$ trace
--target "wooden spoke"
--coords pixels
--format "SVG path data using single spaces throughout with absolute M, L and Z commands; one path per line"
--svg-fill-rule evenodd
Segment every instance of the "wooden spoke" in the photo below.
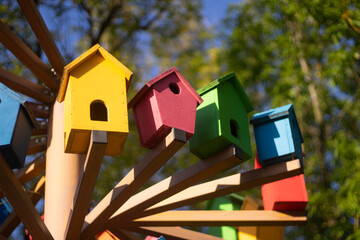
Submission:
M 306 213 L 303 211 L 296 211 L 282 212 L 276 211 L 254 210 L 243 211 L 243 210 L 234 211 L 200 210 L 193 211 L 189 210 L 183 211 L 169 211 L 133 220 L 133 221 L 125 225 L 132 226 L 278 226 L 301 225 L 305 224 L 307 220 Z
M 13 173 L 7 164 L 2 154 L 0 154 L 0 187 L 2 191 L 21 220 L 32 235 L 34 239 L 53 239 L 49 231 L 36 210 L 30 199 L 27 195 L 22 186 Z
M 159 144 L 148 153 L 114 188 L 113 190 L 109 192 L 99 204 L 86 216 L 84 226 L 81 235 L 82 240 L 94 236 L 97 232 L 120 206 L 126 202 L 147 180 L 152 176 L 186 143 L 186 132 L 174 128 Z
M 1 68 L 0 69 L 0 82 L 1 82 L 5 85 L 13 90 L 23 94 L 32 98 L 39 101 L 47 103 L 51 103 L 56 99 L 47 94 L 50 92 L 45 88 L 24 78 L 14 74 Z
M 107 145 L 107 132 L 103 131 L 91 131 L 91 137 L 89 147 L 86 158 L 83 170 L 82 171 L 77 188 L 74 199 L 73 206 L 70 212 L 69 218 L 67 223 L 67 227 L 65 235 L 65 239 L 79 239 L 80 234 L 85 217 L 88 212 L 92 194 L 96 183 L 97 178 L 101 165 Z
M 39 103 L 30 102 L 26 102 L 25 105 L 28 109 L 29 108 L 36 118 L 44 118 L 44 119 L 49 117 L 49 106 Z
M 59 87 L 59 83 L 55 80 L 55 76 L 51 71 L 46 65 L 46 64 L 42 62 L 40 58 L 29 48 L 14 34 L 11 31 L 1 20 L 0 23 L 0 40 L 6 48 L 12 52 L 19 60 L 33 72 L 36 77 L 47 85 L 52 91 L 57 92 Z
M 65 65 L 64 61 L 45 23 L 34 1 L 32 0 L 17 0 L 22 10 L 38 40 L 41 47 L 44 51 L 49 61 L 54 68 L 57 74 L 62 75 L 63 69 Z
M 39 138 L 35 138 L 30 141 L 27 153 L 27 155 L 36 154 L 34 153 L 42 152 L 46 150 L 47 144 L 46 137 L 37 137 Z
M 162 236 L 166 239 L 175 240 L 192 240 L 196 239 L 207 240 L 222 240 L 222 238 L 206 234 L 199 232 L 194 231 L 179 227 L 156 227 L 153 226 L 149 227 L 134 227 L 124 228 L 126 229 L 135 232 L 147 235 L 158 237 Z
M 45 155 L 38 156 L 35 160 L 30 163 L 26 165 L 22 168 L 15 174 L 18 179 L 18 180 L 22 185 L 31 180 L 37 176 L 45 170 L 45 166 L 46 160 L 44 156 Z
M 231 146 L 226 149 L 206 159 L 201 161 L 182 171 L 175 174 L 135 195 L 128 200 L 112 217 L 110 221 L 113 222 L 119 222 L 128 220 L 130 218 L 132 219 L 137 218 L 139 213 L 140 213 L 149 207 L 167 198 L 172 195 L 177 193 L 215 174 L 223 171 L 239 163 L 240 161 L 241 152 L 236 146 Z
M 47 134 L 47 130 L 48 130 L 47 126 L 47 122 L 45 121 L 38 121 L 38 126 L 40 126 L 36 129 L 33 129 L 32 132 L 32 136 L 40 135 L 44 135 Z
M 299 160 L 291 160 L 293 161 L 279 163 L 275 165 L 269 166 L 259 169 L 248 171 L 249 172 L 240 173 L 201 184 L 193 186 L 160 202 L 149 208 L 142 213 L 138 214 L 138 216 L 142 217 L 178 208 L 222 196 L 256 187 L 268 183 L 301 174 L 302 172 L 302 168 Z
M 0 227 L 0 234 L 4 236 L 9 237 L 11 234 L 20 223 L 20 219 L 17 215 L 16 212 L 13 211 L 6 219 Z M 43 197 L 45 189 L 45 176 L 42 176 L 39 181 L 38 181 L 30 194 L 30 199 L 34 206 L 36 205 L 39 200 Z

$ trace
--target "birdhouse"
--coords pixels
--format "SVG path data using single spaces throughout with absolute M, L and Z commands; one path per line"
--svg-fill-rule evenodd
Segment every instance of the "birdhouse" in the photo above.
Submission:
M 128 126 L 127 101 L 126 93 L 133 73 L 98 44 L 97 44 L 65 67 L 59 92 L 58 99 L 59 102 L 64 101 L 65 129 L 65 152 L 70 153 L 86 153 L 89 143 L 91 130 L 108 131 L 107 147 L 105 151 L 105 155 L 117 156 L 121 154 L 122 149 L 129 130 Z
M 236 145 L 242 150 L 243 156 L 243 160 L 250 159 L 252 154 L 251 149 L 248 118 L 247 114 L 253 109 L 248 97 L 235 74 L 231 73 L 216 80 L 197 91 L 204 101 L 197 109 L 196 118 L 195 134 L 190 140 L 190 151 L 201 159 L 203 159 L 223 149 L 232 144 Z
M 308 201 L 308 197 L 305 183 L 304 174 L 303 174 L 263 185 L 261 188 L 262 196 L 263 200 L 264 210 L 275 210 L 279 211 L 296 210 L 305 210 Z M 261 168 L 260 164 L 257 157 L 255 159 L 255 169 Z
M 135 118 L 141 143 L 143 147 L 151 148 L 155 146 L 170 132 L 171 128 L 177 128 L 186 132 L 187 140 L 194 134 L 195 126 L 196 108 L 203 101 L 197 93 L 175 67 L 174 67 L 156 77 L 147 83 L 129 103 L 129 108 L 133 108 Z
M 0 151 L 11 168 L 19 168 L 23 167 L 33 128 L 37 125 L 36 120 L 32 117 L 31 112 L 28 111 L 25 106 L 25 99 L 20 96 L 4 85 L 0 83 Z
M 13 210 L 11 206 L 8 202 L 6 198 L 2 198 L 1 200 L 0 207 L 0 224 L 2 224 L 10 214 Z
M 243 200 L 241 197 L 235 194 L 229 194 L 231 195 L 224 196 L 209 200 L 206 205 L 206 209 L 209 210 L 220 210 L 227 211 L 240 210 L 241 204 Z M 219 237 L 229 240 L 236 240 L 238 234 L 234 226 L 219 226 L 217 227 L 209 227 L 208 232 L 208 234 Z
M 264 166 L 283 161 L 294 159 L 300 159 L 302 165 L 302 152 L 301 143 L 303 143 L 303 139 L 300 130 L 292 103 L 288 105 L 255 114 L 251 119 L 249 123 L 253 124 L 258 156 L 260 164 Z

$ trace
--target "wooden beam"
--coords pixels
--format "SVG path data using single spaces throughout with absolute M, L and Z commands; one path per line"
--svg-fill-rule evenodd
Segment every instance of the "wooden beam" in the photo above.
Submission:
M 59 88 L 59 84 L 54 75 L 44 62 L 42 62 L 40 58 L 28 47 L 16 35 L 12 33 L 10 29 L 0 20 L 0 40 L 6 48 L 12 52 L 21 62 L 33 72 L 36 77 L 47 85 L 50 89 L 56 93 Z
M 95 235 L 118 208 L 121 206 L 150 178 L 186 143 L 186 132 L 173 128 L 171 132 L 154 148 L 150 150 L 140 162 L 117 184 L 86 217 L 80 238 L 83 239 L 87 239 Z
M 29 145 L 27 153 L 27 155 L 31 155 L 36 153 L 46 151 L 47 141 L 46 137 L 42 136 L 44 137 L 39 137 L 31 139 Z
M 23 94 L 32 98 L 39 101 L 47 103 L 52 103 L 55 99 L 55 98 L 49 95 L 49 90 L 43 87 L 24 78 L 14 74 L 1 68 L 0 69 L 0 82 L 1 82 L 5 85 L 13 90 Z
M 89 147 L 86 158 L 83 170 L 82 171 L 77 188 L 74 199 L 73 206 L 70 212 L 69 218 L 67 222 L 67 227 L 65 233 L 65 239 L 79 239 L 79 238 L 84 221 L 85 217 L 89 210 L 89 205 L 93 191 L 95 187 L 96 182 L 101 165 L 107 145 L 107 131 L 97 131 L 93 130 L 91 133 L 91 137 Z
M 49 61 L 55 70 L 57 74 L 62 75 L 63 69 L 65 65 L 64 61 L 45 23 L 34 1 L 32 0 L 17 0 L 26 18 L 37 38 L 41 47 L 44 51 Z
M 44 154 L 43 154 L 30 163 L 26 165 L 22 168 L 15 174 L 18 180 L 22 185 L 31 180 L 40 174 L 45 170 L 45 164 L 46 160 Z
M 173 175 L 133 196 L 112 216 L 110 221 L 115 222 L 128 221 L 129 219 L 133 219 L 139 217 L 139 214 L 149 207 L 193 185 L 194 184 L 223 171 L 241 162 L 241 150 L 235 146 L 231 146 L 204 160 L 200 161 L 184 170 Z
M 163 201 L 157 203 L 138 215 L 138 216 L 143 217 L 193 204 L 237 192 L 253 188 L 265 184 L 301 174 L 303 171 L 299 159 L 286 162 L 284 162 L 258 169 L 236 174 L 200 184 L 192 186 L 183 191 L 168 198 Z
M 2 191 L 21 220 L 25 226 L 30 232 L 34 239 L 53 239 L 49 231 L 29 198 L 21 185 L 7 164 L 5 159 L 1 153 L 0 155 L 0 187 Z
M 194 211 L 188 210 L 182 211 L 169 211 L 133 220 L 133 221 L 125 224 L 129 226 L 278 226 L 299 225 L 303 225 L 307 222 L 306 212 L 302 211 L 295 211 L 283 212 L 275 211 L 255 210 L 241 211 L 243 210 L 232 211 L 210 210 L 198 210 Z M 123 227 L 123 224 L 119 225 Z
M 116 240 L 141 240 L 143 239 L 137 236 L 133 233 L 126 230 L 115 228 L 117 229 L 111 229 L 110 233 L 114 235 L 115 236 L 111 236 Z M 101 240 L 103 239 L 98 239 Z
M 25 102 L 25 106 L 30 109 L 33 114 L 36 118 L 42 118 L 44 119 L 49 117 L 49 106 L 44 104 L 31 102 Z
M 14 210 L 6 219 L 2 224 L 0 227 L 0 234 L 4 236 L 9 237 L 16 227 L 21 223 L 20 219 Z M 30 199 L 34 206 L 42 199 L 45 189 L 45 176 L 42 176 L 39 180 L 35 185 L 35 186 L 30 194 Z
M 43 121 L 38 121 L 38 125 L 39 127 L 35 129 L 32 130 L 32 136 L 43 135 L 47 134 L 47 130 L 48 130 L 47 126 L 47 122 L 45 120 Z
M 139 233 L 146 235 L 157 237 L 163 236 L 166 240 L 192 240 L 196 239 L 207 240 L 222 240 L 222 238 L 195 231 L 194 231 L 179 227 L 156 227 L 153 226 L 149 227 L 134 227 L 124 228 L 124 229 Z

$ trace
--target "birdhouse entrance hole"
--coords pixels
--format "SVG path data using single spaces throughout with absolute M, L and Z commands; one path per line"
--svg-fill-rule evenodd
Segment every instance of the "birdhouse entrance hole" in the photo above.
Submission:
M 238 125 L 235 120 L 231 119 L 230 122 L 230 126 L 231 134 L 236 138 L 238 138 L 238 132 L 239 128 L 238 130 Z
M 177 84 L 173 82 L 174 83 L 170 83 L 169 85 L 169 89 L 175 94 L 179 94 L 180 93 L 180 89 L 178 85 Z
M 90 105 L 90 116 L 91 120 L 98 121 L 108 121 L 107 111 L 107 107 L 105 105 L 103 101 L 99 100 L 94 100 Z

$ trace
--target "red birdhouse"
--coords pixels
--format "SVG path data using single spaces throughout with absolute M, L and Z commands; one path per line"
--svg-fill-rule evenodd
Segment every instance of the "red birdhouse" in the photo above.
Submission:
M 265 210 L 276 210 L 280 211 L 293 210 L 305 210 L 308 201 L 308 197 L 304 178 L 304 174 L 303 174 L 277 181 L 272 183 L 266 184 L 261 187 L 264 209 Z M 259 161 L 256 153 L 255 164 L 255 169 L 261 168 Z
M 196 108 L 203 100 L 175 67 L 174 67 L 156 77 L 147 83 L 129 103 L 128 108 L 133 108 L 133 110 L 140 139 L 141 145 L 148 148 L 154 147 L 170 132 L 171 128 L 177 128 L 186 132 L 187 140 L 194 134 L 195 126 Z

